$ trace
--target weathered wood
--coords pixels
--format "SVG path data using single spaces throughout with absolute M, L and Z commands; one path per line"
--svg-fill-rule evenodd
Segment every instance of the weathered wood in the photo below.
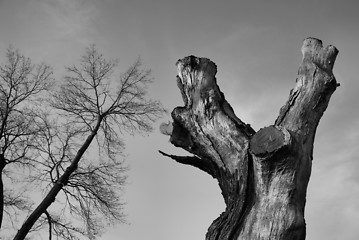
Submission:
M 282 130 L 274 126 L 270 126 L 261 129 L 253 136 L 250 142 L 250 148 L 252 153 L 256 156 L 267 156 L 274 153 L 289 143 L 290 136 L 288 132 L 284 130 Z
M 304 39 L 302 50 L 303 59 L 299 69 L 295 88 L 291 90 L 288 101 L 281 109 L 275 124 L 261 129 L 257 132 L 238 118 L 218 87 L 215 76 L 217 69 L 216 65 L 208 59 L 189 56 L 177 61 L 178 76 L 177 81 L 185 106 L 175 108 L 172 113 L 173 123 L 162 125 L 161 130 L 164 134 L 169 135 L 171 143 L 186 150 L 196 156 L 175 156 L 160 152 L 180 163 L 194 166 L 208 173 L 218 180 L 227 209 L 211 225 L 206 236 L 206 240 L 262 240 L 266 239 L 289 240 L 305 240 L 305 228 L 304 211 L 307 185 L 310 177 L 314 137 L 317 126 L 337 85 L 332 69 L 338 50 L 332 46 L 323 48 L 321 40 L 311 38 Z

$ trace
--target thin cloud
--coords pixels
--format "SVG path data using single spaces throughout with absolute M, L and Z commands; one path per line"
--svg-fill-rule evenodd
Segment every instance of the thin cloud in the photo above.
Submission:
M 96 6 L 95 1 L 73 0 L 51 0 L 47 1 L 41 0 L 35 0 L 35 4 L 38 4 L 40 8 L 44 10 L 50 18 L 49 20 L 53 22 L 53 32 L 58 35 L 60 39 L 68 39 L 75 40 L 82 43 L 86 45 L 92 42 L 92 40 L 90 37 L 95 31 L 92 25 L 95 19 L 98 15 L 98 11 Z

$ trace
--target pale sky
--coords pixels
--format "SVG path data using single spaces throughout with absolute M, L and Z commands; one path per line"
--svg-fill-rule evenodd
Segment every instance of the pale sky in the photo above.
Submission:
M 359 83 L 358 79 L 359 55 L 359 4 L 357 0 L 264 1 L 159 0 L 0 0 L 0 52 L 2 61 L 7 47 L 11 44 L 35 62 L 44 61 L 53 66 L 56 78 L 60 81 L 65 65 L 76 64 L 88 45 L 94 42 L 105 57 L 120 59 L 121 68 L 126 69 L 139 55 L 147 68 L 151 68 L 155 81 L 150 90 L 151 97 L 156 98 L 170 111 L 175 107 L 183 104 L 175 82 L 176 71 L 175 64 L 177 60 L 191 54 L 212 59 L 218 66 L 217 82 L 239 118 L 253 126 L 255 130 L 273 123 L 294 84 L 301 57 L 300 49 L 304 38 L 311 36 L 321 39 L 325 45 L 333 44 L 340 50 L 334 69 L 334 74 L 341 85 L 334 94 L 318 128 L 315 144 L 312 175 L 309 184 L 306 208 L 307 240 L 327 239 L 359 240 L 359 124 L 358 97 Z M 157 150 L 175 154 L 186 154 L 171 145 L 167 136 L 161 135 L 158 130 L 159 123 L 171 120 L 169 115 L 156 123 L 156 130 L 148 137 L 134 137 L 126 139 L 127 162 L 131 168 L 124 198 L 127 203 L 125 210 L 131 225 L 117 225 L 106 230 L 99 240 L 166 240 L 203 239 L 212 221 L 218 217 L 225 207 L 217 182 L 201 171 L 188 166 L 184 166 L 160 155 Z

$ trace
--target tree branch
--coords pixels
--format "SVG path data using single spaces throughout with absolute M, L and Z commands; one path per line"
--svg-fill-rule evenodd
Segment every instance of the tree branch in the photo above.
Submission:
M 332 71 L 338 51 L 335 47 L 330 45 L 326 47 L 322 47 L 322 41 L 314 38 L 308 38 L 304 40 L 302 48 L 303 59 L 298 71 L 298 75 L 294 89 L 291 90 L 289 98 L 286 104 L 281 108 L 280 113 L 275 122 L 275 125 L 282 126 L 294 132 L 298 132 L 306 137 L 313 137 L 314 134 L 319 121 L 327 107 L 331 96 L 338 85 Z
M 174 121 L 171 137 L 171 142 L 176 145 L 175 139 L 184 139 L 180 135 L 187 131 L 190 145 L 185 149 L 203 159 L 211 159 L 218 167 L 227 169 L 233 173 L 237 170 L 241 163 L 238 162 L 245 157 L 248 146 L 248 141 L 250 136 L 254 131 L 247 125 L 235 116 L 232 109 L 217 85 L 215 75 L 217 71 L 216 65 L 208 59 L 190 56 L 177 61 L 178 76 L 177 82 L 185 102 L 185 106 L 175 108 L 172 113 L 172 117 Z M 181 131 L 176 131 L 176 127 L 182 129 Z M 215 129 L 221 129 L 220 133 Z
M 230 208 L 235 208 L 237 213 L 241 213 L 248 193 L 247 188 L 249 177 L 248 163 L 250 159 L 248 152 L 250 138 L 255 132 L 250 126 L 246 124 L 238 118 L 220 90 L 217 84 L 215 75 L 217 71 L 216 65 L 208 59 L 190 56 L 179 60 L 176 65 L 178 70 L 177 83 L 183 98 L 185 106 L 181 107 L 176 107 L 172 112 L 173 124 L 161 124 L 161 131 L 165 134 L 170 136 L 170 142 L 176 146 L 180 147 L 196 156 L 197 157 L 183 157 L 168 155 L 168 156 L 181 163 L 194 166 L 208 173 L 218 180 L 226 204 L 231 205 Z M 232 204 L 234 199 L 240 199 L 233 206 Z M 226 214 L 221 216 L 225 218 L 230 215 Z
M 160 153 L 164 156 L 169 157 L 173 159 L 177 162 L 182 164 L 189 165 L 196 167 L 212 176 L 214 178 L 218 177 L 217 176 L 216 170 L 214 165 L 209 161 L 207 161 L 195 156 L 181 156 L 171 155 L 163 152 L 159 150 L 159 154 Z
M 52 240 L 52 219 L 50 215 L 46 209 L 44 212 L 47 218 L 49 226 L 49 240 Z

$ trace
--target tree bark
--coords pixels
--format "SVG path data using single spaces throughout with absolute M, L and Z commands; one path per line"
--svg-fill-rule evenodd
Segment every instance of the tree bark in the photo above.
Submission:
M 182 95 L 185 106 L 175 108 L 172 112 L 173 123 L 160 126 L 163 133 L 169 134 L 171 143 L 193 154 L 195 156 L 175 156 L 160 152 L 164 155 L 170 157 L 180 163 L 194 166 L 206 172 L 218 180 L 226 206 L 225 210 L 210 226 L 206 236 L 206 240 L 263 240 L 267 239 L 288 240 L 304 240 L 306 235 L 304 213 L 307 186 L 310 176 L 314 137 L 318 123 L 328 105 L 331 96 L 338 85 L 332 71 L 338 51 L 334 46 L 323 47 L 320 39 L 308 38 L 304 40 L 302 50 L 303 58 L 299 69 L 295 87 L 290 92 L 288 101 L 281 109 L 278 117 L 273 125 L 261 129 L 257 132 L 238 118 L 217 85 L 215 75 L 217 71 L 216 65 L 208 59 L 191 56 L 179 60 L 176 65 L 178 69 L 177 83 Z
M 6 165 L 6 160 L 3 154 L 1 152 L 0 155 L 0 230 L 2 226 L 3 217 L 4 207 L 5 200 L 4 202 L 4 187 L 2 178 L 3 174 L 3 171 Z

